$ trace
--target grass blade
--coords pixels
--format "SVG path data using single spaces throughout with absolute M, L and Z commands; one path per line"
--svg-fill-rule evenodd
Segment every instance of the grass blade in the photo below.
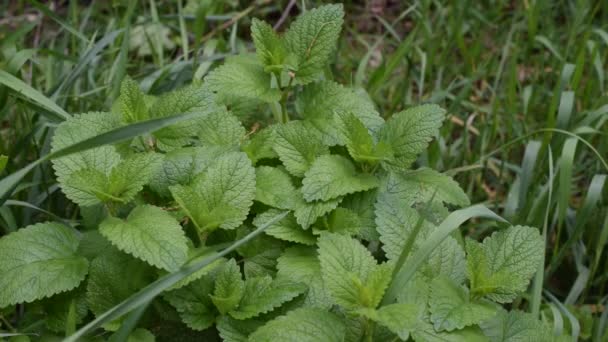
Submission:
M 70 115 L 51 100 L 30 86 L 14 76 L 0 69 L 0 84 L 2 84 L 13 90 L 26 100 L 31 103 L 40 107 L 48 111 L 47 116 L 51 121 L 60 121 L 68 119 Z
M 266 223 L 231 245 L 217 254 L 211 256 L 203 259 L 193 264 L 189 264 L 174 272 L 160 278 L 98 317 L 76 332 L 76 333 L 64 340 L 64 342 L 75 342 L 90 332 L 106 323 L 112 321 L 150 301 L 158 295 L 181 280 L 233 251 L 245 244 L 271 226 L 285 217 L 288 212 L 283 212 Z

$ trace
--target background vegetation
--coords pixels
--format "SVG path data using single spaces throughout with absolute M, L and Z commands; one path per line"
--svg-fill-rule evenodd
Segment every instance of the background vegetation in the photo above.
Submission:
M 605 249 L 608 238 L 608 190 L 605 184 L 608 171 L 608 99 L 606 76 L 608 48 L 608 1 L 409 1 L 371 0 L 345 2 L 346 23 L 332 72 L 337 81 L 366 89 L 383 113 L 392 113 L 418 103 L 437 103 L 448 109 L 449 117 L 440 137 L 417 163 L 454 175 L 475 203 L 484 203 L 513 223 L 538 226 L 547 237 L 543 313 L 554 318 L 556 330 L 579 331 L 582 339 L 602 340 L 608 325 L 608 266 Z M 305 7 L 315 7 L 322 1 L 242 1 L 184 0 L 116 1 L 4 1 L 0 6 L 0 156 L 1 177 L 8 175 L 49 152 L 50 137 L 58 121 L 37 100 L 29 88 L 15 82 L 12 76 L 47 96 L 70 114 L 111 108 L 125 74 L 135 78 L 150 94 L 159 94 L 200 79 L 227 55 L 252 49 L 249 28 L 252 17 L 263 18 L 281 29 Z M 78 209 L 59 191 L 50 165 L 43 163 L 20 184 L 13 196 L 0 207 L 0 236 L 35 222 L 47 220 L 79 221 Z M 471 222 L 466 228 L 469 235 L 478 238 L 486 235 L 485 226 Z M 10 324 L 0 311 L 0 329 L 6 329 Z

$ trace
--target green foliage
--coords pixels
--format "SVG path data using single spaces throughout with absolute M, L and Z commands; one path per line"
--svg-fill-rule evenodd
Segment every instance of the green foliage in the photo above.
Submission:
M 98 318 L 82 328 L 86 332 L 99 328 L 136 341 L 153 340 L 167 321 L 200 338 L 209 334 L 230 341 L 370 341 L 374 340 L 457 341 L 494 341 L 531 340 L 552 335 L 547 325 L 558 320 L 516 311 L 529 298 L 523 294 L 535 272 L 543 271 L 544 240 L 538 229 L 526 226 L 480 225 L 479 231 L 498 230 L 481 242 L 440 225 L 453 210 L 471 204 L 468 195 L 450 175 L 429 168 L 437 146 L 428 144 L 438 135 L 447 112 L 435 103 L 409 107 L 383 120 L 367 92 L 332 81 L 328 70 L 336 50 L 344 16 L 342 5 L 325 5 L 302 13 L 282 35 L 262 20 L 252 20 L 251 32 L 257 56 L 245 53 L 230 57 L 207 73 L 211 64 L 199 66 L 204 79 L 160 95 L 152 95 L 153 78 L 138 82 L 125 77 L 110 112 L 92 112 L 71 116 L 57 126 L 50 143 L 52 152 L 120 127 L 127 128 L 139 122 L 184 113 L 194 114 L 187 120 L 137 138 L 67 154 L 52 161 L 56 177 L 68 205 L 78 209 L 67 224 L 41 223 L 17 230 L 0 238 L 0 309 L 26 303 L 37 306 L 31 317 L 45 317 L 50 330 L 70 335 L 90 317 Z M 396 277 L 405 268 L 412 276 L 392 295 Z M 414 255 L 428 255 L 416 265 Z M 204 8 L 197 15 L 204 19 L 208 14 Z M 451 213 L 459 219 L 466 210 Z
M 76 232 L 71 228 L 55 223 L 41 223 L 24 228 L 0 239 L 0 271 L 3 275 L 0 279 L 0 307 L 6 307 L 17 303 L 30 302 L 75 288 L 83 281 L 88 271 L 88 261 L 76 253 L 78 245 L 78 237 Z

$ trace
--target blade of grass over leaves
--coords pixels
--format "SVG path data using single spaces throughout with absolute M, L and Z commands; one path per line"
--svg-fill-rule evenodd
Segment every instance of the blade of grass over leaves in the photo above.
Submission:
M 394 302 L 397 297 L 398 291 L 404 287 L 428 257 L 450 234 L 466 221 L 472 218 L 486 218 L 495 220 L 501 222 L 507 222 L 505 220 L 484 206 L 482 205 L 475 205 L 470 207 L 452 212 L 429 236 L 426 240 L 420 247 L 405 263 L 396 273 L 396 274 L 387 290 L 383 300 L 383 304 L 389 304 Z
M 63 341 L 65 342 L 74 342 L 78 341 L 87 334 L 91 332 L 95 329 L 147 303 L 158 295 L 178 282 L 222 257 L 227 255 L 260 234 L 269 227 L 283 219 L 289 212 L 283 212 L 270 220 L 241 239 L 236 241 L 231 245 L 220 252 L 216 254 L 203 259 L 195 263 L 184 266 L 178 271 L 165 275 L 104 313 L 80 329 L 74 334 Z
M 84 140 L 49 154 L 31 163 L 25 167 L 6 177 L 0 181 L 0 205 L 4 203 L 11 195 L 14 189 L 25 176 L 39 164 L 46 161 L 89 149 L 108 144 L 112 144 L 126 140 L 143 134 L 152 132 L 179 122 L 187 120 L 201 114 L 194 112 L 192 113 L 185 113 L 163 118 L 149 120 L 128 125 L 107 132 Z
M 51 100 L 33 88 L 16 77 L 0 69 L 0 83 L 15 91 L 23 98 L 27 101 L 48 111 L 44 113 L 51 121 L 59 121 L 67 119 L 71 116 Z

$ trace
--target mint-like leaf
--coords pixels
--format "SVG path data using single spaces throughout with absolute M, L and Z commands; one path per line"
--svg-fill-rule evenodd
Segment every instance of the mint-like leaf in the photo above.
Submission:
M 0 239 L 0 292 L 0 308 L 19 303 L 29 302 L 76 288 L 88 273 L 88 260 L 76 254 L 79 241 L 76 233 L 73 229 L 60 224 L 47 222 L 29 226 L 7 235 Z
M 101 223 L 99 231 L 118 248 L 157 267 L 170 271 L 176 271 L 187 259 L 188 247 L 185 235 L 178 221 L 169 214 L 160 208 L 149 205 L 136 207 L 125 220 L 114 217 L 109 217 Z

